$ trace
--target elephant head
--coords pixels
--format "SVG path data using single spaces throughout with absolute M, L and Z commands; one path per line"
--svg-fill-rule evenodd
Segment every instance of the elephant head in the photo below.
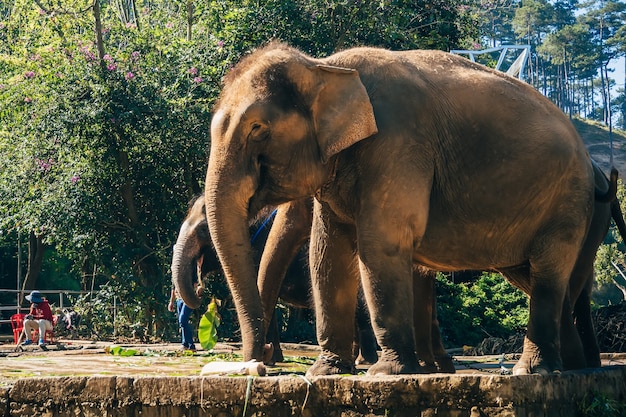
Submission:
M 220 268 L 216 253 L 213 248 L 206 219 L 204 195 L 200 195 L 192 200 L 189 205 L 189 210 L 181 227 L 174 250 L 171 267 L 173 283 L 184 301 L 191 308 L 198 308 L 201 302 L 194 290 L 193 284 L 197 279 L 198 268 L 200 268 L 203 274 Z
M 365 89 L 356 71 L 324 65 L 284 45 L 270 45 L 263 60 L 244 59 L 227 75 L 220 98 L 216 106 L 211 126 L 211 148 L 205 191 L 210 232 L 236 305 L 242 333 L 244 360 L 263 359 L 263 309 L 256 283 L 257 273 L 254 265 L 247 223 L 266 205 L 274 205 L 312 195 L 332 177 L 334 170 L 333 157 L 340 151 L 377 132 L 372 107 Z

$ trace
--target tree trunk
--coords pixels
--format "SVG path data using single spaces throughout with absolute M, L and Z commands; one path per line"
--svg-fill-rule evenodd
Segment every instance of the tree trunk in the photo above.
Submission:
M 33 232 L 31 232 L 29 237 L 28 250 L 28 263 L 26 275 L 22 287 L 22 292 L 25 293 L 37 288 L 38 280 L 40 274 L 46 247 L 43 241 L 43 236 L 38 236 Z
M 193 17 L 194 7 L 193 0 L 188 0 L 187 3 L 187 41 L 191 41 L 192 37 L 192 29 L 194 21 Z
M 95 24 L 95 28 L 96 44 L 98 52 L 99 58 L 102 62 L 105 54 L 104 44 L 102 36 L 102 27 L 100 11 L 100 0 L 94 0 L 93 7 L 93 11 Z

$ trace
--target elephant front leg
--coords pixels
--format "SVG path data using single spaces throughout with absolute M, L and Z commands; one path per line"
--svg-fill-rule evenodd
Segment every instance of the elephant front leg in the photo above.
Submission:
M 390 375 L 401 374 L 426 373 L 427 369 L 419 365 L 416 352 L 414 326 L 413 271 L 411 256 L 408 250 L 403 251 L 393 250 L 389 247 L 382 247 L 378 244 L 369 246 L 366 242 L 359 241 L 359 250 L 361 277 L 373 327 L 377 340 L 382 352 L 379 361 L 370 367 L 367 373 L 371 375 L 382 374 Z M 431 367 L 434 371 L 434 360 L 430 343 L 430 308 L 420 310 L 417 314 L 424 322 L 419 325 L 427 327 L 426 334 L 419 337 L 423 341 Z
M 352 347 L 354 338 L 356 305 L 358 286 L 358 273 L 355 257 L 356 250 L 354 229 L 350 226 L 331 221 L 328 214 L 322 215 L 320 203 L 316 202 L 310 245 L 310 262 L 312 289 L 315 305 L 317 339 L 322 350 L 317 360 L 307 372 L 307 376 L 354 373 L 354 361 Z

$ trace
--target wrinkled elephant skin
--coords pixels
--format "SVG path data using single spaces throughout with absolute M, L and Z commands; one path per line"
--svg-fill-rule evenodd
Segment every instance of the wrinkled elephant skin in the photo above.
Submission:
M 343 373 L 353 354 L 344 334 L 352 333 L 360 277 L 378 343 L 382 350 L 380 360 L 369 369 L 370 374 L 421 373 L 413 334 L 414 264 L 434 270 L 449 271 L 472 269 L 500 271 L 516 286 L 529 289 L 530 315 L 523 353 L 514 370 L 515 374 L 555 372 L 563 368 L 560 352 L 560 324 L 570 276 L 593 215 L 594 174 L 585 146 L 565 114 L 529 85 L 464 59 L 441 51 L 392 51 L 370 48 L 349 49 L 319 60 L 281 44 L 274 43 L 247 56 L 228 73 L 211 124 L 211 147 L 205 191 L 209 227 L 239 314 L 245 360 L 262 358 L 263 307 L 256 285 L 256 275 L 246 225 L 263 207 L 315 196 L 309 255 L 316 315 L 317 336 L 322 352 L 308 375 Z

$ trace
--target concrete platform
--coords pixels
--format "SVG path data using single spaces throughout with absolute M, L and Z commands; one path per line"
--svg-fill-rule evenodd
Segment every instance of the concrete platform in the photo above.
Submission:
M 538 375 L 520 376 L 499 375 L 500 371 L 512 367 L 515 358 L 509 355 L 503 363 L 501 356 L 485 357 L 456 357 L 457 375 L 439 374 L 384 377 L 372 377 L 365 375 L 304 378 L 306 359 L 317 355 L 316 346 L 288 346 L 287 352 L 305 360 L 294 366 L 285 364 L 269 369 L 269 377 L 227 376 L 198 377 L 202 364 L 215 359 L 207 352 L 198 352 L 191 356 L 179 354 L 177 345 L 124 345 L 130 349 L 144 349 L 141 355 L 126 357 L 110 355 L 103 344 L 86 344 L 81 346 L 76 342 L 68 342 L 65 350 L 40 351 L 35 348 L 13 353 L 14 346 L 0 345 L 0 351 L 5 357 L 0 359 L 0 417 L 33 416 L 56 417 L 134 417 L 267 416 L 346 417 L 403 416 L 492 417 L 584 416 L 595 410 L 602 410 L 602 416 L 621 415 L 619 410 L 626 411 L 626 365 L 614 365 L 624 362 L 624 355 L 603 355 L 603 368 L 542 376 Z M 218 347 L 224 354 L 236 353 L 237 345 L 222 345 Z M 612 409 L 616 414 L 606 413 Z

